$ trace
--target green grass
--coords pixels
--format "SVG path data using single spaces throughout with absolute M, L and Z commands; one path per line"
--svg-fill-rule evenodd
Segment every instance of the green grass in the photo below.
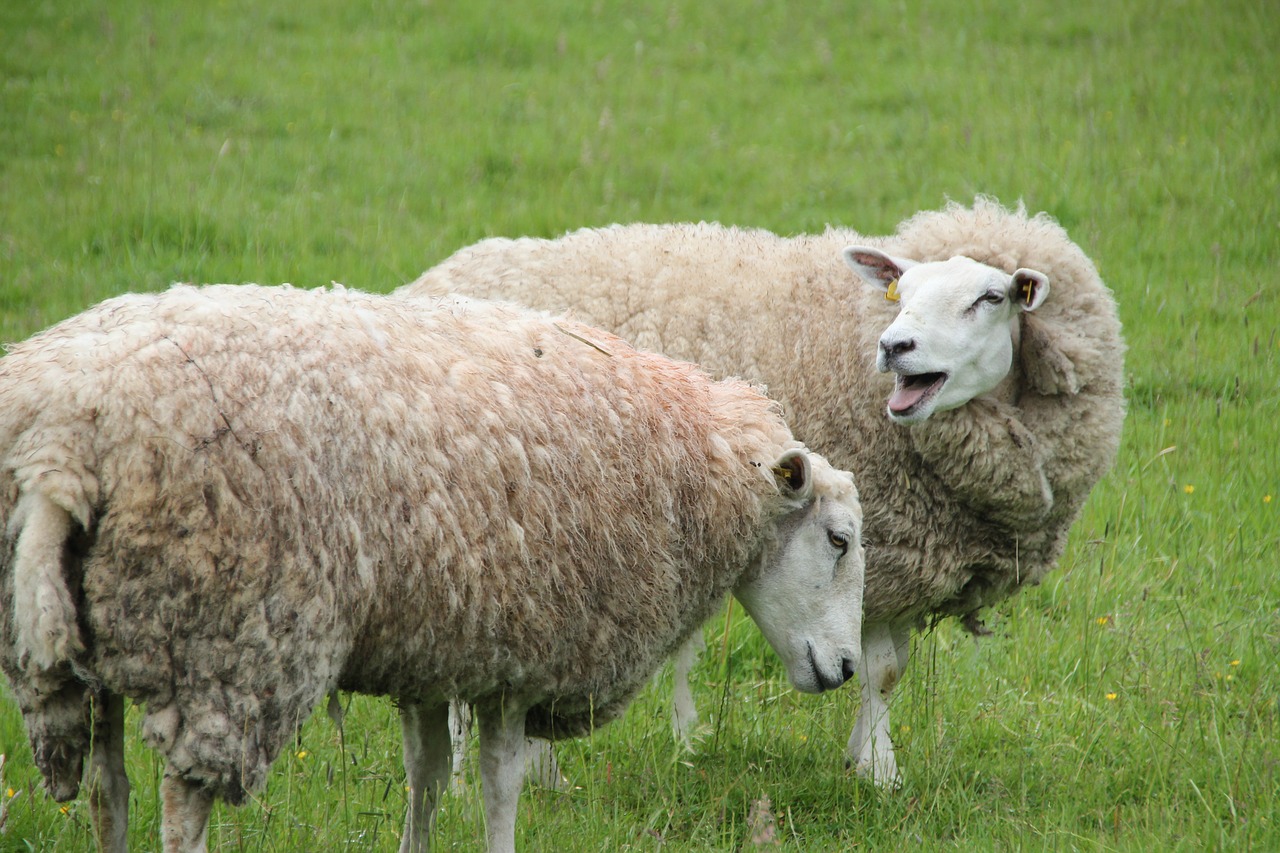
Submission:
M 667 732 L 669 684 L 660 680 L 621 721 L 561 751 L 574 790 L 525 796 L 517 832 L 524 849 L 736 849 L 747 842 L 750 806 L 767 794 L 782 845 L 795 850 L 1129 850 L 1280 849 L 1280 581 L 1280 59 L 1280 18 L 1267 0 L 1066 3 L 1035 0 L 813 2 L 513 3 L 390 0 L 182 3 L 32 1 L 0 4 L 0 336 L 14 341 L 110 295 L 186 281 L 330 282 L 388 291 L 461 246 L 487 235 L 547 234 L 610 221 L 712 219 L 794 233 L 837 223 L 880 234 L 914 211 L 983 193 L 1055 214 L 1095 260 L 1118 297 L 1129 343 L 1130 412 L 1118 466 L 1095 490 L 1056 574 L 990 616 L 997 636 L 978 645 L 948 623 L 920 638 L 893 716 L 906 788 L 889 796 L 845 776 L 840 757 L 858 701 L 852 689 L 825 698 L 796 695 L 748 622 L 713 622 L 695 689 L 708 726 L 694 753 L 681 752 Z M 255 803 L 216 810 L 210 843 L 217 850 L 395 849 L 404 799 L 397 721 L 388 701 L 355 698 L 343 744 L 324 716 L 310 721 Z M 41 792 L 15 706 L 4 699 L 0 713 L 7 819 L 0 850 L 87 850 L 86 803 L 62 810 Z M 129 722 L 135 846 L 157 848 L 159 760 L 137 744 L 137 715 Z M 476 849 L 483 828 L 475 780 L 443 808 L 440 848 Z

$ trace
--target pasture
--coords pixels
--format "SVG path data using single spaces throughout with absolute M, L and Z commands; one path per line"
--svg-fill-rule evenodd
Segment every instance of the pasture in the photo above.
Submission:
M 153 3 L 37 0 L 0 6 L 0 340 L 19 340 L 108 296 L 182 281 L 329 284 L 388 292 L 458 248 L 491 234 L 552 236 L 580 226 L 632 221 L 715 220 L 791 234 L 838 224 L 881 235 L 915 211 L 984 194 L 1053 214 L 1092 257 L 1117 297 L 1126 331 L 1129 414 L 1117 467 L 1094 491 L 1058 569 L 1041 585 L 986 615 L 994 635 L 977 643 L 952 622 L 921 635 L 891 717 L 905 788 L 888 794 L 845 774 L 842 751 L 856 712 L 856 688 L 818 697 L 795 694 L 765 643 L 736 606 L 711 623 L 693 687 L 705 724 L 690 753 L 669 734 L 670 680 L 659 678 L 622 720 L 559 750 L 570 790 L 526 792 L 516 831 L 522 849 L 734 850 L 758 846 L 802 850 L 1280 850 L 1280 190 L 1280 17 L 1266 0 L 913 3 L 615 2 L 511 4 L 480 0 Z M 250 805 L 215 808 L 209 846 L 218 851 L 395 850 L 405 801 L 398 717 L 388 701 L 343 697 L 350 710 L 342 732 L 318 712 Z M 61 807 L 43 794 L 16 706 L 0 688 L 0 851 L 81 851 L 92 847 L 85 797 Z M 158 848 L 160 761 L 138 742 L 136 720 L 128 724 L 134 848 Z M 470 778 L 442 807 L 437 849 L 478 849 L 483 835 L 478 778 Z

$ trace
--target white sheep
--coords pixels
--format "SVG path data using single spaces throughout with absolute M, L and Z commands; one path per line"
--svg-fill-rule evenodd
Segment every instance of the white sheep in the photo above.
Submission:
M 714 382 L 695 367 L 633 349 L 610 334 L 506 305 L 461 299 L 444 304 L 332 290 L 245 286 L 186 287 L 111 299 L 16 346 L 0 362 L 0 623 L 5 641 L 0 656 L 26 721 L 36 761 L 57 800 L 76 796 L 87 754 L 91 805 L 102 848 L 124 850 L 129 788 L 123 765 L 123 699 L 144 703 L 142 737 L 165 757 L 162 827 L 165 850 L 202 850 L 213 797 L 237 803 L 263 783 L 273 759 L 319 700 L 336 689 L 396 697 L 401 709 L 410 798 L 402 850 L 426 849 L 437 793 L 449 774 L 448 698 L 473 702 L 481 725 L 483 790 L 490 848 L 512 850 L 525 731 L 547 738 L 579 734 L 616 716 L 661 662 L 733 592 L 757 621 L 799 690 L 815 692 L 839 686 L 857 667 L 862 588 L 861 513 L 852 479 L 796 443 L 773 402 L 743 381 Z
M 979 198 L 971 208 L 956 204 L 910 217 L 891 238 L 869 238 L 847 229 L 790 237 L 712 224 L 632 225 L 580 230 L 554 240 L 489 239 L 458 252 L 398 292 L 412 295 L 455 293 L 497 296 L 574 315 L 656 351 L 698 362 L 711 371 L 765 382 L 783 403 L 796 434 L 856 476 L 866 509 L 867 580 L 863 630 L 862 703 L 846 752 L 850 762 L 881 785 L 901 783 L 889 735 L 888 700 L 908 660 L 911 629 L 922 622 L 954 614 L 976 632 L 979 610 L 1040 579 L 1057 561 L 1086 496 L 1115 459 L 1124 415 L 1122 343 L 1115 302 L 1086 255 L 1052 219 Z M 876 359 L 894 378 L 875 375 Z M 854 286 L 858 276 L 876 286 Z

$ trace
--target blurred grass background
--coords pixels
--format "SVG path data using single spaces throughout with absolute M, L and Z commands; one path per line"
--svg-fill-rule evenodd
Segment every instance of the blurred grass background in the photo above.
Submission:
M 880 235 L 913 212 L 983 193 L 1055 215 L 1095 260 L 1119 300 L 1129 345 L 1130 413 L 1118 467 L 1095 491 L 1057 573 L 989 618 L 998 635 L 978 646 L 949 624 L 923 636 L 893 712 L 906 789 L 888 796 L 845 776 L 841 756 L 857 701 L 854 689 L 821 698 L 797 696 L 746 619 L 712 622 L 695 690 L 708 725 L 694 753 L 681 752 L 667 731 L 668 686 L 660 680 L 622 721 L 561 751 L 574 791 L 526 795 L 517 832 L 525 849 L 737 849 L 750 841 L 750 807 L 768 795 L 779 844 L 795 849 L 1279 849 L 1280 517 L 1280 14 L 1269 0 L 888 2 L 547 2 L 522 6 L 480 0 L 155 3 L 38 0 L 0 4 L 0 340 L 16 340 L 111 295 L 184 281 L 329 283 L 389 291 L 462 246 L 488 235 L 553 235 L 581 226 L 631 221 L 716 220 L 795 234 L 837 224 Z M 397 721 L 387 701 L 354 699 L 344 742 L 324 717 L 311 721 L 253 805 L 216 811 L 210 847 L 220 850 L 395 849 L 404 806 Z M 0 850 L 86 850 L 90 845 L 84 799 L 62 809 L 41 793 L 16 708 L 6 699 L 0 709 L 6 819 Z M 131 750 L 135 847 L 156 849 L 159 762 L 138 746 Z M 438 848 L 476 849 L 483 834 L 475 780 L 444 806 Z

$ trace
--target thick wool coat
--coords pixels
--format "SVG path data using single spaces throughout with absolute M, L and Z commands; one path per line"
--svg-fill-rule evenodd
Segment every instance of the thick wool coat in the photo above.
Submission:
M 314 291 L 248 286 L 186 287 L 112 299 L 16 346 L 0 362 L 0 616 L 5 642 L 0 657 L 28 723 L 36 758 L 58 797 L 75 795 L 96 689 L 144 702 L 143 735 L 176 772 L 234 803 L 263 782 L 270 763 L 317 702 L 335 688 L 421 701 L 513 699 L 532 704 L 528 731 L 543 736 L 574 734 L 610 719 L 772 546 L 772 523 L 795 502 L 781 495 L 770 467 L 794 442 L 775 403 L 742 381 L 714 382 L 697 368 L 634 349 L 611 334 L 506 305 L 372 296 L 340 288 Z M 77 523 L 62 566 L 77 603 L 75 655 L 47 672 L 16 659 L 12 575 L 19 497 L 36 490 L 67 511 Z M 820 489 L 853 490 L 844 475 Z

